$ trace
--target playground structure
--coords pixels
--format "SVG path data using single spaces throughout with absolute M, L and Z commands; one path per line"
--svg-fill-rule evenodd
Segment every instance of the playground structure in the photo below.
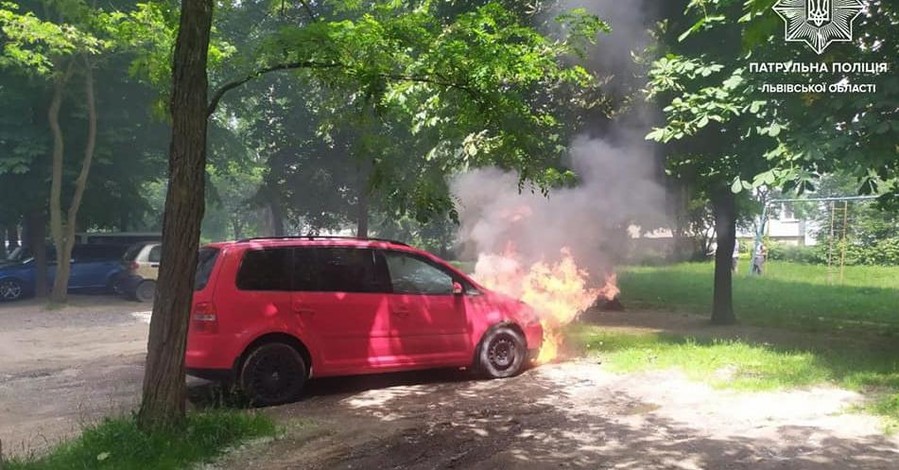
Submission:
M 751 257 L 756 256 L 763 242 L 766 232 L 771 207 L 778 204 L 805 203 L 816 203 L 827 208 L 829 217 L 829 225 L 827 229 L 827 264 L 828 280 L 832 285 L 837 277 L 840 283 L 843 282 L 845 267 L 848 229 L 851 221 L 850 214 L 851 209 L 850 202 L 875 200 L 878 196 L 843 196 L 839 197 L 775 199 L 765 201 L 759 218 Z M 750 262 L 749 274 L 753 275 L 752 262 Z

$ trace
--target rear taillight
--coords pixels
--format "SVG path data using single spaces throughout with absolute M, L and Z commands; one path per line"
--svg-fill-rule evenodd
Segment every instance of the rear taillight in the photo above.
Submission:
M 193 330 L 199 332 L 216 333 L 218 330 L 218 320 L 214 305 L 210 302 L 200 302 L 194 305 L 191 315 L 191 324 Z
M 130 263 L 128 269 L 133 273 L 137 271 L 138 270 L 140 266 L 138 262 L 134 261 Z

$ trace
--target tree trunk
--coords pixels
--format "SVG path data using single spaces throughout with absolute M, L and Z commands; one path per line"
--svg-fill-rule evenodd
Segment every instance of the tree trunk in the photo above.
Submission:
M 242 223 L 239 217 L 235 217 L 231 219 L 232 228 L 234 237 L 235 240 L 239 240 L 243 238 L 242 227 Z
M 714 294 L 711 320 L 713 324 L 724 325 L 734 324 L 736 320 L 733 309 L 732 296 L 732 256 L 736 238 L 736 218 L 735 195 L 729 189 L 724 189 L 713 195 L 712 200 L 715 217 L 715 223 L 717 246 L 715 256 Z
M 281 237 L 285 235 L 284 218 L 280 200 L 275 189 L 269 186 L 266 189 L 270 214 L 271 228 L 271 235 L 275 237 Z
M 369 215 L 370 197 L 366 188 L 362 188 L 359 197 L 357 207 L 357 232 L 356 236 L 359 238 L 368 238 L 369 226 Z
M 46 244 L 46 219 L 44 214 L 37 210 L 28 214 L 25 221 L 26 229 L 26 244 L 31 249 L 35 259 L 35 293 L 38 298 L 45 298 L 48 294 L 48 264 Z
M 184 420 L 186 393 L 184 357 L 192 298 L 201 224 L 205 207 L 205 179 L 207 120 L 207 56 L 213 11 L 213 0 L 182 0 L 179 30 L 174 52 L 171 100 L 172 134 L 169 159 L 169 181 L 164 210 L 162 255 L 150 328 L 142 400 L 138 416 L 138 425 L 143 430 L 180 424 Z
M 62 238 L 57 237 L 58 232 L 54 232 L 54 239 L 57 250 L 57 268 L 51 297 L 51 301 L 55 303 L 62 303 L 66 301 L 67 291 L 71 265 L 72 252 L 75 242 L 75 233 L 77 226 L 77 217 L 86 187 L 95 151 L 98 121 L 95 94 L 95 87 L 92 70 L 92 64 L 85 56 L 85 96 L 88 124 L 88 131 L 80 173 L 75 181 L 74 193 L 67 212 L 65 224 L 61 229 Z
M 61 249 L 65 244 L 63 228 L 63 217 L 61 203 L 64 151 L 64 138 L 59 122 L 59 115 L 65 87 L 72 74 L 73 66 L 71 60 L 66 67 L 66 71 L 57 75 L 54 82 L 53 95 L 48 112 L 48 120 L 53 139 L 50 202 L 50 225 L 51 233 L 56 249 L 56 259 L 57 265 L 54 284 L 51 298 L 51 302 L 65 302 L 68 278 L 69 258 L 64 256 Z M 60 281 L 60 276 L 64 276 L 64 281 Z
M 371 183 L 370 179 L 373 169 L 374 162 L 367 160 L 359 167 L 358 178 L 358 190 L 359 192 L 357 204 L 357 238 L 368 238 L 369 232 L 369 222 Z

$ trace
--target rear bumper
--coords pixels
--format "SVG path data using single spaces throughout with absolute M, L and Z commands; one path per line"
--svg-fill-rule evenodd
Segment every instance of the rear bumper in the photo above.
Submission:
M 233 340 L 233 338 L 225 338 L 220 334 L 212 334 L 189 331 L 186 351 L 185 356 L 185 363 L 188 370 L 224 370 L 231 371 L 236 361 L 237 353 L 231 351 L 226 345 L 230 344 L 229 340 Z

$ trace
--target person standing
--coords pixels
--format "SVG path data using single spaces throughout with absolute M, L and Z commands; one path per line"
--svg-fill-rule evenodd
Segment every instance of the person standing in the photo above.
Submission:
M 753 258 L 752 265 L 752 273 L 760 276 L 763 274 L 765 261 L 767 256 L 767 250 L 764 244 L 760 244 L 759 248 Z
M 734 248 L 732 256 L 732 272 L 736 273 L 738 268 L 739 254 L 739 241 L 735 240 Z

